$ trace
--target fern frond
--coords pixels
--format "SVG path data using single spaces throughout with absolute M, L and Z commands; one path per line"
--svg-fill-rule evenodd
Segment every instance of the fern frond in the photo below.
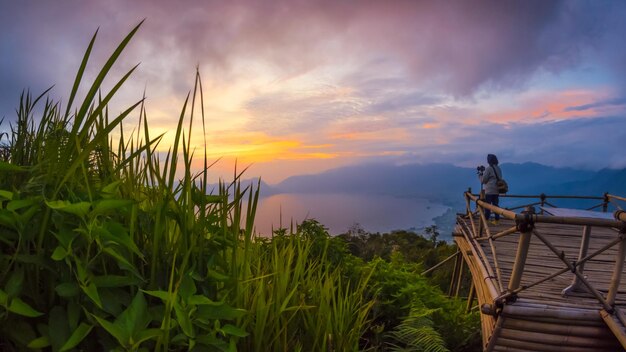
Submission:
M 449 352 L 442 337 L 433 327 L 433 323 L 430 317 L 436 310 L 426 308 L 420 305 L 413 305 L 410 310 L 409 314 L 395 329 L 390 332 L 388 336 L 392 341 L 388 343 L 390 350 L 395 352 L 404 351 L 445 352 Z

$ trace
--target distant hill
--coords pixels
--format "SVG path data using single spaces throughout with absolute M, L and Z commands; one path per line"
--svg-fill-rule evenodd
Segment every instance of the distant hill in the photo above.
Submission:
M 471 187 L 474 192 L 478 192 L 480 188 L 475 169 L 460 167 L 448 164 L 413 164 L 407 165 L 373 164 L 366 164 L 333 169 L 318 174 L 293 176 L 277 184 L 261 187 L 263 195 L 282 193 L 336 193 L 386 195 L 401 197 L 422 198 L 456 207 L 463 201 L 462 193 Z M 619 170 L 607 169 L 597 171 L 581 170 L 569 168 L 559 168 L 533 163 L 514 164 L 506 163 L 501 165 L 504 176 L 510 187 L 509 194 L 587 195 L 595 195 L 600 196 L 605 192 L 626 196 L 626 169 Z M 269 188 L 267 193 L 262 187 Z

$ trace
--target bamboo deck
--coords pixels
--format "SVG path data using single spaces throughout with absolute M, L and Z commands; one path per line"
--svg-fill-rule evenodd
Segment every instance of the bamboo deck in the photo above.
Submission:
M 623 345 L 626 341 L 625 328 L 616 315 L 626 312 L 626 279 L 620 281 L 615 299 L 615 311 L 610 314 L 594 295 L 585 289 L 563 296 L 562 291 L 572 283 L 575 276 L 571 270 L 555 275 L 568 266 L 535 234 L 531 237 L 520 283 L 522 290 L 513 296 L 509 285 L 514 268 L 521 234 L 513 231 L 516 225 L 513 220 L 503 219 L 498 226 L 489 224 L 489 231 L 492 235 L 511 229 L 511 233 L 489 240 L 485 234 L 474 234 L 481 221 L 475 214 L 472 219 L 466 216 L 460 216 L 457 221 L 455 240 L 463 257 L 471 272 L 481 313 L 484 351 L 569 351 L 573 352 L 608 351 L 624 351 Z M 578 259 L 584 226 L 566 224 L 536 223 L 534 228 L 571 262 Z M 605 298 L 611 284 L 619 245 L 615 245 L 585 263 L 583 273 L 587 281 Z M 591 227 L 588 254 L 594 253 L 619 238 L 619 231 L 609 227 Z M 522 288 L 547 278 L 544 282 L 528 288 Z M 626 271 L 621 267 L 622 277 Z

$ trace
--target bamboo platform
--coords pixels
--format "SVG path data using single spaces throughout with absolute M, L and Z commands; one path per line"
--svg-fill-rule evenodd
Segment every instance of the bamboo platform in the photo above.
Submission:
M 539 213 L 533 214 L 531 209 L 519 212 L 501 208 L 482 202 L 477 196 L 466 192 L 468 214 L 458 215 L 454 239 L 465 263 L 471 272 L 474 291 L 469 297 L 476 297 L 480 308 L 484 351 L 563 351 L 580 352 L 603 351 L 626 351 L 626 283 L 624 265 L 626 253 L 626 215 L 618 205 L 612 220 L 604 216 L 596 219 L 583 217 L 558 217 Z M 499 225 L 488 223 L 484 216 L 485 208 L 502 215 Z M 604 195 L 603 211 L 607 211 L 611 199 Z

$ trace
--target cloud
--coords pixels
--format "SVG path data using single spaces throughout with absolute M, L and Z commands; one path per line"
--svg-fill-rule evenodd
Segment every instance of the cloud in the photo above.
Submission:
M 622 107 L 626 105 L 626 97 L 621 97 L 619 98 L 615 98 L 598 101 L 592 103 L 574 106 L 567 107 L 563 110 L 566 112 L 575 111 L 584 111 L 592 109 L 607 107 L 621 106 Z
M 86 76 L 92 78 L 119 41 L 141 19 L 148 18 L 112 72 L 106 86 L 139 61 L 141 65 L 118 98 L 120 106 L 140 98 L 146 89 L 149 116 L 155 116 L 155 130 L 165 130 L 176 120 L 186 93 L 191 89 L 196 65 L 202 71 L 210 133 L 218 137 L 241 134 L 242 139 L 216 140 L 215 148 L 234 156 L 239 150 L 253 150 L 261 160 L 322 156 L 346 160 L 353 158 L 443 159 L 460 163 L 494 149 L 512 159 L 525 157 L 549 160 L 554 163 L 624 164 L 619 154 L 600 142 L 606 139 L 618 146 L 621 140 L 612 137 L 600 138 L 601 129 L 616 131 L 624 125 L 626 83 L 621 79 L 626 73 L 626 46 L 620 45 L 626 32 L 626 5 L 620 2 L 548 1 L 424 1 L 402 0 L 392 2 L 363 0 L 261 1 L 126 1 L 88 2 L 73 0 L 60 2 L 7 2 L 0 13 L 0 83 L 0 116 L 12 117 L 21 89 L 29 87 L 36 93 L 56 84 L 52 96 L 66 99 L 80 60 L 93 31 L 101 27 Z M 596 80 L 591 83 L 577 77 L 582 72 Z M 586 150 L 607 158 L 586 156 Z M 587 141 L 584 136 L 597 136 L 597 141 Z M 564 84 L 563 76 L 574 77 Z M 241 140 L 251 136 L 250 143 Z

